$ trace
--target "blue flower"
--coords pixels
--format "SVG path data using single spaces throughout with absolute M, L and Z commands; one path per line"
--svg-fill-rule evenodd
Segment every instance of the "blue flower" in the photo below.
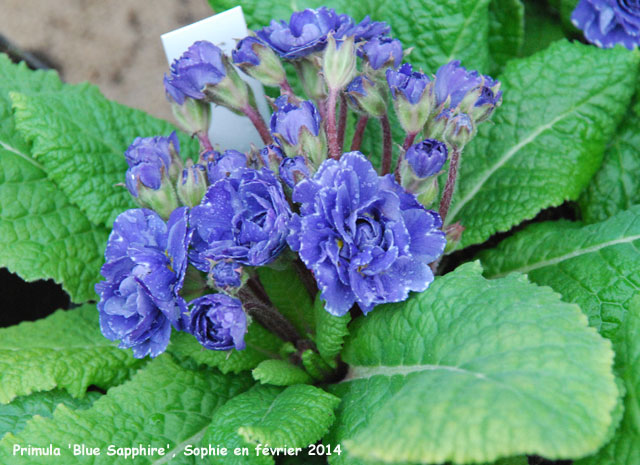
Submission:
M 197 100 L 204 99 L 203 89 L 208 85 L 216 85 L 226 77 L 226 72 L 223 60 L 223 54 L 220 48 L 207 41 L 197 41 L 179 58 L 175 60 L 170 68 L 170 77 L 164 76 L 165 91 L 181 106 L 187 96 Z
M 210 271 L 202 265 L 207 262 L 231 259 L 244 265 L 259 266 L 271 263 L 286 246 L 286 238 L 291 211 L 281 186 L 272 172 L 266 169 L 257 170 L 245 168 L 233 171 L 231 176 L 222 178 L 209 187 L 200 205 L 193 208 L 190 217 L 190 224 L 195 229 L 192 256 L 193 264 L 204 271 Z
M 211 269 L 211 274 L 216 286 L 220 289 L 227 289 L 241 286 L 242 266 L 230 260 L 217 262 Z
M 214 184 L 218 180 L 228 177 L 234 172 L 247 166 L 247 159 L 245 154 L 235 150 L 231 149 L 222 153 L 215 151 L 209 151 L 202 154 L 201 159 L 205 165 L 207 173 L 207 177 L 210 184 Z
M 360 22 L 356 23 L 351 17 L 343 13 L 340 17 L 340 24 L 337 28 L 335 35 L 337 39 L 349 37 L 354 37 L 354 42 L 368 41 L 380 36 L 384 36 L 390 32 L 390 26 L 384 22 L 378 22 L 372 21 L 368 15 Z
M 200 344 L 208 350 L 229 350 L 234 348 L 240 350 L 245 349 L 244 335 L 247 330 L 247 320 L 240 301 L 227 295 L 218 293 L 206 295 L 189 302 L 190 310 L 185 316 L 187 330 L 194 335 Z
M 310 132 L 314 137 L 319 135 L 321 117 L 315 105 L 312 101 L 302 101 L 299 106 L 288 102 L 288 96 L 284 95 L 276 99 L 277 110 L 272 114 L 270 124 L 270 129 L 273 136 L 277 138 L 283 138 L 285 142 L 295 146 L 298 144 L 301 131 L 306 130 Z
M 387 37 L 377 37 L 370 40 L 363 45 L 362 48 L 365 58 L 373 70 L 377 70 L 383 67 L 391 66 L 396 69 L 401 63 L 403 56 L 403 50 L 401 42 L 399 40 Z
M 256 66 L 260 64 L 260 59 L 254 49 L 254 45 L 264 47 L 263 42 L 256 38 L 250 36 L 239 41 L 232 53 L 232 59 L 235 64 L 246 63 Z
M 187 248 L 191 237 L 187 225 L 187 207 L 176 209 L 166 224 L 154 211 L 143 209 L 128 210 L 118 216 L 108 241 L 105 256 L 106 262 L 100 270 L 105 280 L 96 284 L 96 291 L 100 297 L 98 307 L 102 332 L 109 340 L 121 340 L 119 348 L 132 348 L 135 357 L 142 358 L 148 355 L 155 357 L 164 351 L 169 341 L 172 323 L 178 330 L 182 328 L 181 316 L 187 306 L 178 293 L 182 287 L 187 266 Z
M 344 315 L 356 302 L 366 314 L 377 304 L 406 300 L 410 291 L 424 291 L 434 279 L 429 264 L 442 254 L 445 244 L 445 236 L 441 229 L 442 223 L 437 213 L 425 209 L 389 175 L 380 177 L 367 159 L 357 151 L 343 155 L 339 161 L 331 159 L 325 161 L 313 177 L 302 181 L 294 188 L 293 201 L 300 203 L 300 213 L 291 223 L 290 246 L 299 253 L 301 259 L 314 274 L 328 311 L 335 315 Z
M 270 25 L 256 32 L 257 36 L 283 58 L 288 59 L 300 58 L 322 49 L 326 46 L 328 34 L 336 31 L 341 24 L 341 18 L 334 10 L 324 7 L 316 9 L 307 9 L 292 14 L 288 23 L 284 21 L 271 21 Z
M 301 156 L 294 157 L 287 157 L 283 159 L 279 167 L 279 176 L 285 184 L 291 188 L 295 187 L 295 185 L 303 179 L 309 177 L 309 170 L 305 158 Z
M 143 185 L 151 189 L 156 190 L 160 189 L 164 175 L 169 175 L 169 171 L 171 167 L 172 155 L 172 149 L 177 155 L 179 152 L 179 142 L 176 133 L 173 131 L 169 137 L 138 137 L 134 141 L 127 149 L 124 154 L 129 167 L 126 173 L 126 185 L 129 191 L 134 197 L 138 197 L 139 193 L 139 185 Z
M 430 177 L 438 173 L 442 168 L 447 159 L 448 151 L 445 144 L 435 139 L 426 139 L 412 146 L 406 152 L 405 157 L 411 168 L 418 178 L 425 178 Z
M 414 105 L 418 104 L 422 98 L 426 88 L 430 81 L 429 77 L 422 73 L 413 71 L 411 63 L 406 63 L 396 70 L 389 68 L 386 72 L 386 79 L 392 95 L 395 100 L 400 92 L 406 99 L 410 103 Z
M 636 0 L 580 0 L 573 12 L 571 18 L 574 25 L 583 31 L 586 39 L 601 48 L 610 48 L 620 43 L 630 50 L 640 43 L 640 2 Z
M 460 65 L 460 61 L 454 60 L 440 67 L 436 74 L 434 88 L 436 96 L 436 105 L 442 105 L 449 98 L 449 106 L 455 109 L 468 93 L 479 88 L 483 83 L 483 77 L 476 71 L 467 71 L 466 68 Z

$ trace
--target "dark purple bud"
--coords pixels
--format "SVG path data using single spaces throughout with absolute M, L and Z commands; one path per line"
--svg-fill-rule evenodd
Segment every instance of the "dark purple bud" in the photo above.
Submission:
M 226 77 L 226 72 L 223 60 L 223 54 L 220 48 L 207 41 L 197 41 L 179 58 L 175 60 L 170 68 L 170 77 L 165 75 L 164 82 L 167 94 L 179 104 L 183 104 L 185 97 L 190 97 L 197 100 L 205 99 L 203 91 L 207 85 L 216 85 Z
M 396 70 L 389 68 L 386 72 L 386 79 L 392 95 L 395 100 L 399 94 L 404 96 L 408 102 L 414 105 L 419 103 L 424 94 L 427 86 L 431 81 L 429 77 L 422 73 L 413 71 L 411 64 L 405 63 Z
M 304 157 L 300 156 L 298 156 L 291 158 L 284 158 L 281 163 L 279 169 L 279 173 L 280 177 L 285 184 L 291 188 L 294 188 L 297 183 L 309 176 L 309 170 Z
M 298 106 L 289 102 L 288 97 L 283 95 L 274 101 L 278 109 L 271 115 L 270 128 L 273 136 L 278 139 L 282 138 L 287 143 L 294 146 L 298 144 L 301 131 L 306 130 L 310 132 L 314 137 L 319 135 L 321 117 L 315 105 L 312 101 L 304 101 Z
M 377 70 L 386 67 L 390 67 L 397 68 L 401 63 L 403 55 L 402 43 L 396 39 L 385 37 L 377 37 L 365 43 L 362 47 L 364 53 L 364 57 L 366 61 L 372 69 Z
M 219 293 L 206 295 L 189 302 L 190 311 L 185 316 L 187 330 L 194 335 L 200 344 L 208 350 L 229 350 L 234 348 L 240 350 L 245 349 L 244 335 L 247 330 L 247 320 L 241 303 L 238 299 Z
M 226 289 L 241 286 L 242 266 L 239 264 L 231 260 L 227 260 L 216 263 L 211 269 L 211 275 L 216 286 L 221 289 Z
M 262 148 L 259 153 L 261 162 L 263 166 L 269 169 L 274 172 L 276 172 L 281 163 L 285 156 L 281 149 L 277 145 L 271 144 Z
M 433 176 L 439 172 L 442 168 L 447 159 L 448 151 L 446 145 L 441 141 L 434 139 L 426 139 L 421 142 L 410 147 L 405 154 L 406 159 L 413 171 L 418 178 L 425 178 Z

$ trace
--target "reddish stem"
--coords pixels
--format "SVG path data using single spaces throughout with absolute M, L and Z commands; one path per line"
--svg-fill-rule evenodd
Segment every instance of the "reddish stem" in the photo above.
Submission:
M 242 111 L 251 121 L 255 127 L 258 131 L 264 144 L 271 144 L 273 141 L 269 130 L 263 120 L 261 116 L 255 108 L 250 105 L 246 105 L 242 110 Z
M 336 125 L 336 114 L 337 90 L 331 89 L 330 88 L 327 100 L 326 111 L 326 130 L 329 148 L 329 156 L 334 159 L 339 160 L 341 152 L 338 142 L 338 133 Z
M 385 113 L 380 119 L 382 129 L 383 139 L 383 155 L 382 160 L 381 173 L 383 176 L 390 173 L 392 160 L 392 137 L 390 124 L 389 119 L 387 114 Z
M 281 93 L 284 94 L 294 97 L 296 95 L 295 94 L 287 79 L 286 80 L 286 76 L 283 81 L 280 84 Z
M 196 134 L 204 152 L 211 151 L 213 150 L 213 147 L 211 143 L 207 133 L 204 131 L 198 131 Z
M 369 119 L 368 115 L 362 115 L 358 120 L 350 149 L 352 151 L 359 151 L 360 149 L 364 133 Z
M 347 117 L 347 112 L 348 108 L 345 94 L 341 92 L 340 95 L 340 110 L 338 124 L 338 144 L 342 153 L 344 145 Z
M 444 190 L 441 202 L 440 203 L 439 211 L 443 224 L 445 224 L 445 220 L 450 206 L 455 187 L 458 171 L 460 156 L 460 150 L 453 148 L 453 152 L 450 163 L 449 168 L 447 181 Z

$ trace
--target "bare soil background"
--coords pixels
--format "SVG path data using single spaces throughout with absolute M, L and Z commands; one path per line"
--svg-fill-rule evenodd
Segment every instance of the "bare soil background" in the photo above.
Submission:
M 161 34 L 207 17 L 213 14 L 206 0 L 0 0 L 0 32 L 16 46 L 41 58 L 60 71 L 63 79 L 70 83 L 89 81 L 98 86 L 107 97 L 165 119 L 172 119 L 170 108 L 164 96 L 162 77 L 168 67 L 160 39 Z

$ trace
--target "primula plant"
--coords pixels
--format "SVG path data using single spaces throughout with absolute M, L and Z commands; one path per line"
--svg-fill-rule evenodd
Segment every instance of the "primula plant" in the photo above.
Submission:
M 542 457 L 581 464 L 640 464 L 640 108 L 634 99 L 639 63 L 640 5 L 631 1 L 556 1 L 557 14 L 518 0 L 414 1 L 401 11 L 391 2 L 336 2 L 291 12 L 286 1 L 242 2 L 252 31 L 227 55 L 214 43 L 198 40 L 172 63 L 164 77 L 166 95 L 180 128 L 110 101 L 89 85 L 66 85 L 52 72 L 31 71 L 0 56 L 0 264 L 27 280 L 54 279 L 69 294 L 74 308 L 0 330 L 0 464 L 125 463 L 342 464 L 540 463 Z M 212 103 L 249 118 L 263 142 L 244 152 L 211 141 Z M 263 120 L 246 76 L 266 86 L 272 115 Z M 210 1 L 217 11 L 234 5 L 221 0 Z

